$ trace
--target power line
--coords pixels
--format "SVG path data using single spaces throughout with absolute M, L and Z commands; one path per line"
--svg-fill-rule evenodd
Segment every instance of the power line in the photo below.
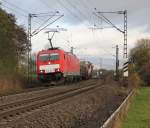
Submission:
M 93 2 L 92 4 L 91 2 L 89 6 L 88 2 L 89 4 L 89 0 L 86 0 L 86 2 L 83 0 L 84 2 L 83 6 L 84 4 L 88 9 L 92 11 L 90 8 L 91 6 L 94 10 Z M 94 22 L 94 26 L 98 27 L 98 25 L 97 25 L 98 23 L 101 27 L 102 24 L 99 24 L 99 22 L 96 24 L 95 20 Z M 101 22 L 102 22 L 102 21 L 101 20 Z
M 123 57 L 126 58 L 128 57 L 127 50 L 127 10 L 123 10 L 125 11 L 121 11 L 109 12 L 94 12 L 100 14 L 101 15 L 104 20 L 105 18 L 105 22 L 109 24 L 114 28 L 123 34 L 124 34 L 124 42 L 123 53 Z M 107 18 L 102 14 L 105 13 L 110 13 L 119 14 L 123 14 L 124 16 L 124 20 L 123 25 L 124 23 L 124 29 L 122 30 L 115 25 Z
M 78 21 L 82 21 L 82 20 L 79 16 L 74 13 L 68 8 L 67 8 L 66 4 L 65 6 L 64 4 L 61 0 L 57 0 L 61 6 L 69 12 L 71 16 L 75 17 L 73 18 L 80 20 Z
M 91 9 L 90 10 L 91 4 L 90 7 L 87 3 L 90 1 L 85 2 L 84 0 L 84 2 L 81 0 L 82 1 L 77 1 L 83 3 L 79 5 L 83 5 L 86 11 L 87 9 L 88 11 L 89 12 L 92 12 L 90 11 Z M 92 17 L 91 18 L 89 21 L 89 17 L 89 13 L 88 14 L 88 16 L 85 17 L 88 17 L 88 18 L 85 19 L 88 19 L 89 23 L 92 23 L 92 19 L 91 21 Z M 99 24 L 99 21 L 96 25 L 96 23 L 94 21 L 94 26 L 95 26 L 99 27 L 97 25 L 98 24 L 100 25 L 102 24 Z M 92 15 L 92 13 L 90 14 Z M 77 8 L 77 7 L 76 6 L 76 8 Z M 93 8 L 94 8 L 94 7 L 93 6 Z
M 62 15 L 60 16 L 45 26 L 38 31 L 31 36 L 33 36 L 37 34 L 43 30 L 47 27 L 52 24 L 59 19 L 65 15 Z
M 49 11 L 51 12 L 41 13 L 35 14 L 38 15 L 39 18 L 40 14 L 43 18 L 43 16 L 47 16 L 51 15 L 55 13 L 59 13 L 59 11 L 54 11 L 56 12 Z
M 13 4 L 9 3 L 9 2 L 7 2 L 8 6 L 4 5 L 4 3 L 0 4 L 0 6 L 4 7 L 5 8 L 9 9 L 10 10 L 18 14 L 18 15 L 25 18 L 28 18 L 28 16 L 26 15 L 28 13 L 22 10 L 24 10 Z M 41 24 L 39 22 L 34 21 L 36 24 Z M 16 9 L 12 8 L 12 6 L 15 7 Z M 22 13 L 19 11 L 18 10 L 20 10 L 24 13 Z M 3 0 L 2 2 L 6 2 Z M 11 6 L 11 7 L 8 7 L 8 6 Z M 9 4 L 8 3 L 9 3 Z M 11 5 L 12 5 L 12 6 Z M 18 8 L 18 9 L 17 8 Z
M 92 7 L 94 9 L 95 8 L 93 4 L 94 3 L 92 3 L 88 0 L 86 0 L 86 3 L 84 0 L 82 2 L 84 6 L 86 6 L 86 9 L 87 7 L 90 11 L 91 10 L 90 7 Z M 96 24 L 94 21 L 94 26 L 98 27 L 98 25 L 97 25 L 98 23 L 101 27 L 102 23 L 100 24 L 99 23 L 99 22 Z M 91 5 L 88 4 L 89 2 L 90 4 Z M 102 22 L 102 20 L 100 21 Z M 83 2 L 84 1 L 84 4 Z
M 29 14 L 28 17 L 28 49 L 27 53 L 28 59 L 28 67 L 27 71 L 28 85 L 31 81 L 32 83 L 32 74 L 31 76 L 32 69 L 32 65 L 30 65 L 31 59 L 31 49 L 32 51 L 31 46 L 31 38 L 35 35 L 39 33 L 41 31 L 45 29 L 45 28 L 53 23 L 59 19 L 63 16 L 65 15 L 62 15 L 57 18 L 48 24 L 43 27 L 38 31 L 35 32 L 37 33 L 31 34 L 31 28 L 32 30 L 31 26 L 31 22 L 33 17 L 37 17 L 41 15 L 42 14 L 38 15 L 40 14 Z
M 90 0 L 86 0 L 86 3 L 90 3 L 90 8 L 92 5 L 94 9 L 93 3 L 90 2 Z
M 35 28 L 35 32 L 34 30 L 32 34 L 36 33 L 36 31 L 37 31 L 46 23 L 51 19 L 54 17 L 57 12 L 56 12 L 52 15 L 50 16 L 52 17 L 50 17 L 46 20 L 36 29 Z M 42 12 L 42 14 L 43 14 L 43 13 Z
M 28 10 L 25 10 L 25 9 L 18 7 L 18 6 L 12 3 L 8 2 L 7 1 L 3 0 L 3 2 L 5 2 L 7 4 L 12 7 L 13 6 L 15 9 L 11 9 L 13 11 L 17 12 L 17 13 L 20 13 L 22 15 L 27 18 L 28 16 L 27 16 L 30 12 Z M 45 14 L 45 16 L 49 16 L 50 13 L 52 13 L 52 12 L 47 12 L 47 13 L 38 13 L 39 15 L 42 15 Z M 38 19 L 39 22 L 36 21 L 32 21 L 38 24 L 41 24 L 40 21 L 42 21 L 43 22 L 43 20 L 40 19 Z M 16 11 L 16 9 L 20 11 Z M 19 12 L 21 11 L 22 13 Z M 8 8 L 10 8 L 8 7 Z M 39 16 L 39 17 L 41 17 Z M 43 16 L 42 16 L 43 17 Z M 40 21 L 39 20 L 40 20 Z
M 25 17 L 27 18 L 28 16 L 21 13 L 17 11 L 16 10 L 9 7 L 3 4 L 0 5 L 1 6 L 10 10 L 14 11 L 20 15 L 20 16 Z
M 96 14 L 98 13 L 93 12 L 94 15 L 100 19 L 101 19 L 107 23 L 107 24 L 112 25 L 107 21 L 105 21 L 107 20 L 102 17 L 98 15 Z
M 107 20 L 107 23 L 111 25 L 119 31 L 123 33 L 125 32 L 123 31 L 115 25 L 107 18 L 102 14 L 100 15 L 104 18 L 102 19 L 106 19 L 104 21 L 106 22 Z M 96 12 L 99 13 L 101 12 Z
M 47 2 L 44 1 L 46 0 L 39 0 L 40 2 L 48 8 L 51 8 L 53 10 L 56 10 L 52 8 L 55 6 L 52 7 L 49 7 Z
M 85 2 L 84 0 L 82 1 L 83 0 L 77 2 L 81 2 L 85 9 L 89 11 L 87 12 L 90 12 L 92 11 L 91 8 L 91 3 L 89 6 L 88 3 L 90 1 Z M 90 17 L 89 18 L 89 13 L 88 14 L 89 19 L 90 18 L 90 20 L 91 24 L 92 22 L 93 17 L 92 19 L 92 13 L 91 13 L 91 17 Z M 96 26 L 97 26 L 95 22 L 93 22 L 95 27 Z M 98 23 L 99 25 L 99 22 Z
M 70 0 L 65 0 L 68 4 L 72 6 L 75 10 L 78 10 L 79 14 L 80 14 L 86 19 L 88 19 L 87 16 L 86 16 L 81 12 L 83 11 L 81 11 L 76 7 L 78 6 L 76 6 L 69 1 Z
M 10 5 L 11 6 L 12 6 L 26 14 L 27 14 L 31 13 L 29 11 L 19 7 L 16 5 L 12 3 L 8 2 L 4 0 L 2 1 Z M 43 18 L 43 15 L 48 16 L 49 16 L 50 13 L 55 13 L 53 12 L 48 12 L 44 13 L 38 13 L 38 15 L 42 15 Z
M 76 8 L 79 10 L 79 14 L 82 14 L 89 21 L 89 24 L 92 24 L 92 20 L 91 19 L 92 14 L 89 8 L 88 8 L 89 7 L 84 4 L 84 2 L 82 0 L 81 1 L 78 1 L 77 6 L 79 4 L 79 5 L 82 5 L 85 11 L 82 10 L 83 9 L 77 8 L 78 6 L 77 7 L 75 6 Z M 84 12 L 86 12 L 84 13 Z M 68 0 L 69 1 L 69 0 Z M 77 2 L 77 1 L 76 1 Z M 80 11 L 81 10 L 81 11 Z M 90 15 L 90 16 L 89 16 Z
M 114 57 L 116 56 L 114 55 L 110 52 L 105 49 L 101 49 L 110 55 Z
M 90 9 L 86 3 L 87 2 L 83 2 L 82 0 L 78 2 L 81 2 L 84 7 L 88 10 L 90 11 Z
M 19 7 L 14 4 L 11 3 L 4 0 L 2 1 L 20 10 L 26 14 L 26 13 L 30 13 L 28 11 Z

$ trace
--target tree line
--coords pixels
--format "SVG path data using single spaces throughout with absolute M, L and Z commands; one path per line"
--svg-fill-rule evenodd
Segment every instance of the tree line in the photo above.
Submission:
M 8 13 L 4 10 L 0 8 L 0 74 L 11 73 L 15 72 L 19 72 L 19 65 L 24 62 L 23 61 L 25 57 L 27 50 L 27 36 L 24 27 L 22 26 L 17 25 L 15 16 L 9 13 Z
M 16 19 L 14 15 L 6 12 L 6 11 L 0 8 L 0 75 L 3 74 L 11 74 L 15 72 L 18 73 L 21 69 L 22 68 L 21 65 L 23 65 L 23 69 L 24 68 L 26 64 L 25 63 L 27 51 L 28 50 L 27 43 L 27 35 L 25 30 L 23 26 L 19 26 L 16 22 Z M 131 74 L 135 73 L 143 80 L 144 84 L 149 85 L 150 85 L 150 39 L 142 39 L 138 40 L 134 48 L 130 50 L 130 53 L 129 58 L 131 63 L 130 64 L 130 72 Z
M 140 78 L 142 80 L 143 84 L 148 85 L 150 86 L 150 39 L 141 39 L 137 41 L 135 46 L 132 50 L 131 48 L 130 54 L 130 58 L 129 56 L 131 62 L 130 67 L 130 71 L 131 75 L 133 74 L 137 74 Z

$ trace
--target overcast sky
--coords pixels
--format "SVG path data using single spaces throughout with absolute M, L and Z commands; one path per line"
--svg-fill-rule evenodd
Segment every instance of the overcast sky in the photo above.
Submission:
M 27 30 L 27 21 L 28 21 L 27 17 L 28 13 L 38 13 L 53 12 L 58 11 L 62 14 L 65 14 L 62 18 L 50 26 L 48 28 L 53 28 L 59 25 L 59 27 L 67 29 L 67 31 L 62 31 L 55 34 L 53 41 L 53 46 L 59 46 L 69 52 L 71 46 L 75 47 L 74 53 L 81 59 L 91 60 L 97 66 L 101 65 L 105 68 L 115 68 L 115 57 L 113 56 L 115 53 L 115 45 L 119 45 L 120 60 L 122 60 L 123 54 L 123 34 L 112 28 L 101 29 L 97 30 L 92 30 L 93 25 L 95 24 L 99 27 L 109 26 L 107 24 L 93 15 L 94 9 L 95 7 L 99 11 L 113 11 L 128 10 L 128 49 L 132 48 L 135 44 L 136 40 L 143 38 L 150 38 L 150 0 L 23 0 L 1 0 L 2 4 L 1 7 L 12 13 L 16 16 L 18 24 L 23 25 Z M 42 49 L 49 47 L 47 37 L 44 30 L 37 35 L 32 38 L 32 47 L 34 53 Z M 117 26 L 123 30 L 123 15 L 108 14 L 104 15 L 113 22 Z M 36 28 L 44 21 L 49 17 L 45 17 L 43 18 L 34 18 L 32 24 L 32 31 Z

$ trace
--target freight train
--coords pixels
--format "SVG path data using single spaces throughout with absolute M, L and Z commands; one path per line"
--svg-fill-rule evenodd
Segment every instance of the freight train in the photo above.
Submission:
M 55 81 L 62 80 L 62 79 L 66 81 L 74 80 L 87 79 L 91 77 L 92 71 L 93 70 L 92 63 L 84 61 L 79 62 L 81 61 L 72 53 L 70 52 L 65 52 L 64 50 L 57 48 L 51 48 L 47 50 L 44 50 L 40 51 L 37 55 L 37 60 L 36 64 L 37 74 L 38 80 L 43 82 L 48 81 Z

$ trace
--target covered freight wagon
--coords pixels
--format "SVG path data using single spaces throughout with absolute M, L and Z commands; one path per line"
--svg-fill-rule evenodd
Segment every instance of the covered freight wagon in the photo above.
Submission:
M 87 79 L 92 78 L 93 66 L 91 62 L 87 61 L 80 61 L 80 75 L 82 79 Z

